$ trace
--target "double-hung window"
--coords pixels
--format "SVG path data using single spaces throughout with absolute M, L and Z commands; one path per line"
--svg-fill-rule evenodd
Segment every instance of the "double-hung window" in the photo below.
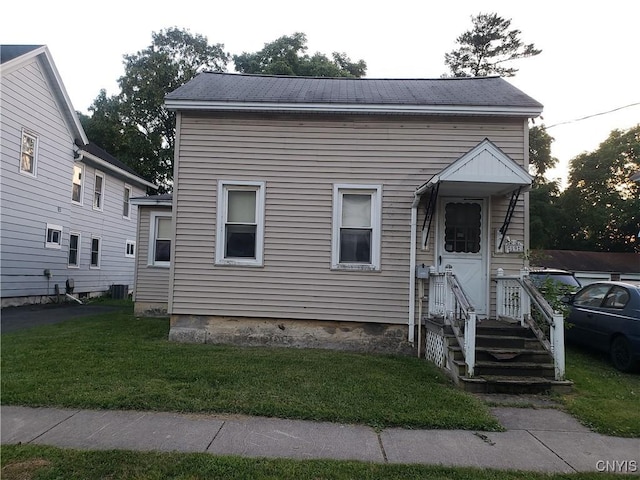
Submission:
M 37 153 L 38 147 L 38 140 L 36 136 L 24 130 L 22 131 L 20 165 L 20 172 L 30 175 L 36 176 Z
M 125 257 L 130 258 L 135 258 L 135 250 L 136 242 L 132 240 L 126 240 L 125 251 Z
M 82 181 L 83 173 L 83 169 L 81 165 L 76 164 L 73 168 L 72 198 L 72 202 L 78 204 L 82 204 L 82 187 L 83 183 Z
M 332 268 L 347 270 L 380 270 L 381 230 L 381 211 L 382 189 L 381 185 L 369 185 L 335 184 L 333 195 L 333 224 L 332 247 Z
M 93 209 L 101 211 L 103 210 L 104 192 L 104 186 L 105 182 L 103 173 L 97 172 L 95 173 L 94 192 L 93 205 Z
M 170 215 L 156 213 L 152 213 L 150 220 L 150 228 L 148 265 L 163 267 L 170 267 L 172 228 L 172 219 Z
M 101 238 L 95 236 L 91 238 L 91 253 L 90 268 L 100 268 L 101 260 Z
M 80 264 L 80 253 L 81 237 L 79 233 L 71 232 L 69 238 L 69 246 L 68 263 L 68 267 L 73 268 L 78 268 Z
M 124 186 L 123 197 L 123 218 L 128 219 L 130 219 L 130 214 L 131 206 L 130 202 L 131 194 L 132 190 L 130 186 L 126 185 Z
M 262 266 L 263 262 L 265 190 L 265 182 L 245 182 L 219 181 L 218 188 L 216 263 L 226 265 Z

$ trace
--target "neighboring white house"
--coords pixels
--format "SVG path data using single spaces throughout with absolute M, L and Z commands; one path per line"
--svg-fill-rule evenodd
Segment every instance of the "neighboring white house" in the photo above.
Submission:
M 114 285 L 133 285 L 137 226 L 137 207 L 131 204 L 130 198 L 144 195 L 148 188 L 158 188 L 121 162 L 88 141 L 47 47 L 43 45 L 1 45 L 1 195 L 1 286 L 2 306 L 45 302 L 58 292 L 70 292 L 82 296 L 106 292 Z

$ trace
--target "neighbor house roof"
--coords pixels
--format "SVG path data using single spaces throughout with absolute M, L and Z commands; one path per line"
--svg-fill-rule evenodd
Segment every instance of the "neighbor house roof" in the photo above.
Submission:
M 95 144 L 90 142 L 84 145 L 77 139 L 75 143 L 78 148 L 78 153 L 81 154 L 84 160 L 111 171 L 113 173 L 133 183 L 137 183 L 138 185 L 151 188 L 157 190 L 158 186 L 148 181 L 142 177 L 133 169 L 102 149 Z
M 253 75 L 204 72 L 166 96 L 165 105 L 170 109 L 276 111 L 291 111 L 363 113 L 384 113 L 504 115 L 530 117 L 536 117 L 543 111 L 541 104 L 499 77 L 448 78 L 430 79 L 375 79 L 308 77 Z
M 607 252 L 574 251 L 564 250 L 536 250 L 535 257 L 540 259 L 535 262 L 538 266 L 553 268 L 557 268 L 574 272 L 591 272 L 640 273 L 640 253 Z
M 74 138 L 80 138 L 84 143 L 88 142 L 86 135 L 81 125 L 78 117 L 72 105 L 71 101 L 56 67 L 51 54 L 46 45 L 0 45 L 0 54 L 2 66 L 2 75 L 7 75 L 34 60 L 34 58 L 38 60 L 49 83 L 54 96 L 59 103 L 61 112 L 67 123 Z
M 170 193 L 167 194 L 149 195 L 148 196 L 131 198 L 132 204 L 142 206 L 172 206 L 173 195 Z

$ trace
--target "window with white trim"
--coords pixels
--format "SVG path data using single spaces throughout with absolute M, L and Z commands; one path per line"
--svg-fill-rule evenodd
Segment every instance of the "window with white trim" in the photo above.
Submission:
M 382 186 L 376 185 L 335 184 L 333 195 L 332 267 L 336 269 L 357 270 L 380 270 L 381 233 L 381 214 Z
M 83 169 L 82 165 L 75 164 L 73 168 L 72 193 L 72 202 L 81 205 L 82 203 Z
M 96 171 L 95 176 L 94 188 L 93 209 L 103 211 L 104 192 L 105 184 L 104 174 Z
M 124 187 L 123 198 L 123 218 L 128 219 L 130 219 L 130 215 L 131 207 L 130 201 L 132 190 L 132 189 L 129 185 L 125 185 Z
M 135 258 L 135 250 L 136 242 L 131 240 L 126 240 L 125 255 L 125 257 L 130 258 Z
M 90 268 L 100 268 L 101 260 L 101 237 L 91 237 L 91 253 Z
M 20 172 L 30 175 L 36 176 L 37 157 L 38 145 L 38 137 L 24 130 L 22 131 L 20 164 Z
M 246 182 L 220 180 L 218 185 L 217 231 L 216 250 L 216 264 L 227 265 L 262 266 L 263 262 L 265 187 L 265 182 Z
M 78 233 L 70 232 L 69 241 L 68 264 L 68 268 L 78 268 L 80 265 L 80 255 L 81 235 Z
M 152 213 L 150 220 L 149 248 L 148 265 L 163 267 L 170 267 L 172 228 L 172 218 L 169 214 Z
M 63 227 L 58 225 L 50 224 L 46 224 L 46 231 L 45 248 L 54 248 L 58 249 L 61 248 L 61 243 Z

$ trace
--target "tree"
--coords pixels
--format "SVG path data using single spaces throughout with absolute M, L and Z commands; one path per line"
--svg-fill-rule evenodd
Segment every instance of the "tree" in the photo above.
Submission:
M 306 34 L 297 32 L 290 36 L 283 36 L 270 43 L 266 43 L 262 50 L 252 53 L 243 52 L 242 54 L 233 56 L 236 71 L 241 73 L 254 74 L 329 77 L 353 77 L 360 78 L 366 74 L 366 63 L 362 60 L 353 63 L 345 53 L 332 52 L 332 59 L 318 52 L 311 56 L 304 53 L 308 50 Z
M 175 129 L 175 115 L 164 108 L 164 97 L 203 70 L 224 71 L 229 60 L 229 54 L 224 52 L 224 46 L 220 44 L 210 45 L 206 37 L 175 28 L 171 28 L 152 34 L 152 42 L 148 47 L 132 55 L 124 55 L 125 73 L 119 80 L 120 93 L 108 99 L 103 90 L 89 109 L 92 115 L 81 119 L 92 141 L 136 170 L 149 180 L 161 186 L 160 192 L 169 190 L 172 182 Z
M 507 62 L 540 54 L 541 50 L 536 49 L 534 44 L 524 44 L 520 38 L 521 31 L 517 29 L 509 30 L 512 20 L 506 20 L 494 13 L 485 14 L 481 13 L 472 18 L 473 28 L 459 36 L 455 41 L 460 45 L 457 49 L 445 54 L 445 63 L 454 77 L 466 77 L 496 75 L 511 77 L 515 75 L 518 70 L 512 67 L 502 66 Z
M 561 196 L 561 208 L 567 213 L 567 222 L 562 239 L 566 249 L 621 252 L 640 251 L 638 243 L 640 202 L 638 183 L 631 181 L 631 176 L 640 169 L 640 124 L 626 131 L 614 130 L 608 137 L 595 151 L 579 155 L 571 161 L 568 186 Z

